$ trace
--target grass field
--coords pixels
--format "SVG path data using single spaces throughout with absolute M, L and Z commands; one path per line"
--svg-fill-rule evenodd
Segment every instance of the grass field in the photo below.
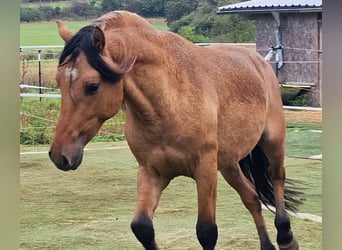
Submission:
M 42 46 L 63 45 L 64 41 L 59 37 L 57 29 L 56 22 L 41 22 L 37 23 L 20 23 L 20 46 Z M 72 30 L 76 32 L 82 27 L 89 24 L 89 21 L 74 21 L 70 22 L 65 20 L 65 24 Z
M 129 227 L 135 209 L 137 163 L 127 147 L 126 140 L 121 142 L 91 143 L 86 147 L 83 163 L 77 171 L 65 173 L 57 170 L 47 156 L 48 146 L 21 146 L 20 166 L 21 186 L 20 209 L 20 249 L 142 249 Z M 196 189 L 194 180 L 180 176 L 174 180 L 164 192 L 154 220 L 157 241 L 162 249 L 200 249 L 195 232 L 197 205 Z M 220 177 L 218 185 L 217 218 L 219 233 L 217 249 L 232 249 L 236 250 L 259 249 L 256 231 L 250 215 L 241 203 L 236 193 Z M 300 155 L 307 157 L 314 153 L 320 153 L 320 133 L 314 131 L 321 129 L 321 114 L 310 112 L 287 111 L 289 129 L 287 151 L 296 154 L 300 147 Z M 289 178 L 306 181 L 306 201 L 300 208 L 300 213 L 309 213 L 322 216 L 322 162 L 317 160 L 290 158 L 286 159 L 287 174 Z M 293 230 L 302 250 L 322 249 L 322 223 L 291 217 Z M 274 215 L 265 209 L 264 213 L 272 241 L 275 242 L 276 233 L 273 223 Z M 298 137 L 302 138 L 293 145 L 288 145 Z M 296 120 L 293 116 L 302 118 Z
M 43 46 L 63 45 L 64 41 L 59 37 L 55 21 L 50 22 L 28 23 L 20 23 L 20 46 L 40 46 L 45 45 Z M 72 31 L 77 32 L 81 28 L 86 25 L 90 24 L 90 20 L 88 21 L 63 21 Z M 148 19 L 155 28 L 159 30 L 168 30 L 168 27 L 166 23 L 163 19 Z

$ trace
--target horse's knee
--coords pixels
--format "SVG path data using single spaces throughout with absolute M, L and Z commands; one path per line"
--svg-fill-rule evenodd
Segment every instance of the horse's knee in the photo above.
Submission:
M 155 238 L 153 225 L 152 220 L 145 215 L 140 215 L 137 219 L 133 220 L 131 224 L 131 228 L 133 232 L 137 239 L 141 242 L 145 249 L 151 250 L 158 249 L 155 243 L 154 237 Z
M 204 223 L 198 222 L 196 226 L 196 229 L 197 237 L 203 249 L 214 249 L 217 241 L 218 235 L 217 225 L 213 223 Z

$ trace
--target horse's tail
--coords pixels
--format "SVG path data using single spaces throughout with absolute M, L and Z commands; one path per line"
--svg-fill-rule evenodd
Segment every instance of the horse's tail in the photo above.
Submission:
M 262 203 L 270 210 L 274 212 L 269 206 L 275 207 L 274 191 L 272 185 L 269 174 L 269 162 L 261 147 L 257 145 L 250 154 L 243 159 L 239 162 L 241 169 L 246 177 L 255 185 L 256 191 Z M 285 184 L 284 196 L 285 206 L 287 210 L 294 212 L 298 212 L 298 206 L 303 203 L 303 192 L 299 191 L 300 187 L 293 187 L 298 183 L 292 180 L 286 179 Z

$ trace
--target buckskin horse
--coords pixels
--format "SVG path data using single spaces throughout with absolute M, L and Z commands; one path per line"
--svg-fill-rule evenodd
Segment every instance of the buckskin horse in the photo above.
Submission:
M 50 158 L 58 168 L 65 171 L 74 170 L 81 164 L 84 147 L 98 131 L 103 123 L 123 108 L 126 115 L 125 138 L 139 165 L 137 180 L 137 201 L 135 214 L 130 227 L 145 249 L 158 249 L 155 236 L 152 220 L 162 193 L 172 179 L 180 175 L 193 178 L 196 182 L 198 201 L 198 211 L 196 227 L 197 238 L 203 249 L 215 249 L 218 233 L 215 216 L 217 191 L 218 171 L 239 194 L 243 203 L 250 212 L 255 222 L 261 249 L 275 249 L 268 235 L 262 213 L 261 202 L 275 207 L 275 226 L 277 230 L 277 242 L 280 249 L 298 249 L 298 244 L 292 232 L 287 210 L 295 210 L 298 206 L 294 188 L 285 187 L 284 151 L 286 127 L 278 81 L 270 65 L 258 54 L 248 49 L 225 45 L 209 46 L 198 46 L 172 32 L 158 31 L 139 15 L 125 11 L 113 11 L 100 17 L 74 34 L 62 21 L 57 21 L 59 33 L 66 43 L 60 58 L 56 78 L 61 91 L 61 106 L 58 120 L 49 152 Z

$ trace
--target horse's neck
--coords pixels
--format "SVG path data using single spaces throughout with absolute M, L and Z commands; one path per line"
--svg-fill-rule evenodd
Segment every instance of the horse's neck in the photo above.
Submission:
M 136 59 L 134 66 L 126 75 L 124 79 L 124 91 L 126 106 L 139 120 L 153 121 L 166 119 L 175 104 L 171 101 L 172 95 L 178 95 L 175 91 L 177 85 L 183 83 L 177 80 L 179 76 L 183 81 L 186 77 L 187 72 L 184 67 L 180 66 L 184 63 L 188 64 L 192 62 L 186 62 L 180 58 L 187 49 L 181 43 L 177 48 L 176 44 L 185 42 L 176 38 L 170 33 L 166 33 L 155 31 L 149 31 L 135 30 L 135 32 L 127 32 L 120 35 L 114 33 L 112 37 L 113 41 L 117 40 L 116 46 L 112 46 L 111 50 L 113 54 L 123 51 L 120 56 L 122 60 L 126 57 L 135 57 Z M 176 67 L 182 67 L 181 69 Z
M 159 42 L 159 38 L 156 32 L 152 38 L 150 33 L 150 36 L 138 41 L 134 41 L 131 47 L 132 51 L 131 51 L 136 57 L 136 61 L 131 71 L 126 74 L 124 81 L 124 91 L 126 106 L 138 120 L 149 122 L 150 121 L 156 121 L 156 119 L 163 119 L 165 116 L 165 110 L 169 109 L 169 105 L 168 98 L 170 94 L 168 91 L 170 82 L 169 81 L 169 74 L 165 69 L 167 65 L 165 53 L 163 47 Z
M 151 29 L 141 29 L 132 27 L 134 28 L 125 28 L 120 30 L 114 29 L 106 31 L 106 42 L 109 52 L 114 60 L 118 63 L 124 61 L 128 58 L 135 58 L 137 63 L 159 63 L 160 54 L 163 46 L 160 43 L 160 34 L 157 30 Z M 157 62 L 151 62 L 155 60 Z
M 170 109 L 170 104 L 169 99 L 170 95 L 169 88 L 169 83 L 166 77 L 166 73 L 161 65 L 157 67 L 152 64 L 141 64 L 138 61 L 131 71 L 124 77 L 124 95 L 126 106 L 138 120 L 143 122 L 156 121 L 156 119 L 161 119 L 165 118 L 166 110 Z

